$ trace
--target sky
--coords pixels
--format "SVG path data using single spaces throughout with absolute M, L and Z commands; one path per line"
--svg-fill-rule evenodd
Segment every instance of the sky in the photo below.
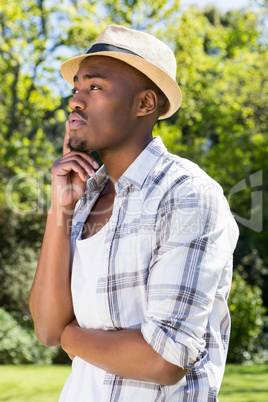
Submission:
M 227 11 L 231 9 L 239 9 L 248 6 L 249 2 L 248 0 L 182 0 L 182 4 L 187 5 L 196 5 L 200 7 L 205 7 L 206 5 L 211 4 L 216 5 L 222 12 Z

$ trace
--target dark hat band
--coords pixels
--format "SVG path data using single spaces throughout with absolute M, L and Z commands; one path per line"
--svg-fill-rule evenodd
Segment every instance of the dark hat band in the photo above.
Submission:
M 100 52 L 104 52 L 108 51 L 115 52 L 125 53 L 137 56 L 142 58 L 141 56 L 127 49 L 116 46 L 110 44 L 100 43 L 96 43 L 98 44 L 94 44 L 86 53 L 86 54 L 90 54 Z

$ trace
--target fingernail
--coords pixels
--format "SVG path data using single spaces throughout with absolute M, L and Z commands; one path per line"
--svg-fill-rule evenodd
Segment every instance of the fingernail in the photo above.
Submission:
M 98 168 L 99 166 L 98 162 L 96 161 L 94 161 L 93 164 L 95 168 Z

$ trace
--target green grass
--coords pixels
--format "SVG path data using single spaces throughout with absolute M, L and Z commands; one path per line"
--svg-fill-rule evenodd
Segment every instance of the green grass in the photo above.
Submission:
M 268 402 L 268 365 L 257 365 L 249 366 L 231 365 L 227 365 L 219 397 L 219 402 Z
M 58 401 L 61 390 L 71 370 L 70 366 L 35 366 L 31 365 L 23 366 L 2 366 L 0 368 L 0 401 L 17 402 L 54 402 Z M 227 365 L 224 379 L 219 397 L 219 402 L 268 402 L 268 365 L 248 366 Z
M 10 366 L 0 365 L 0 401 L 17 402 L 57 402 L 62 388 L 71 371 L 71 367 L 67 365 L 63 366 L 53 365 L 55 366 L 36 366 L 32 365 Z

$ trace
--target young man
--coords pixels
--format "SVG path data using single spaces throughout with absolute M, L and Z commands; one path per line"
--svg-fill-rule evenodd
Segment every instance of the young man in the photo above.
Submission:
M 202 401 L 216 401 L 223 375 L 227 351 L 230 325 L 227 298 L 231 286 L 232 257 L 238 234 L 236 225 L 220 187 L 197 166 L 191 162 L 168 153 L 159 137 L 152 138 L 152 129 L 157 120 L 171 116 L 181 105 L 181 92 L 175 80 L 176 62 L 171 50 L 157 39 L 147 34 L 118 26 L 108 26 L 86 54 L 69 60 L 62 65 L 61 71 L 64 78 L 74 85 L 70 116 L 66 126 L 63 157 L 52 165 L 52 202 L 37 270 L 30 297 L 30 306 L 37 336 L 42 343 L 49 346 L 60 344 L 73 360 L 72 372 L 61 394 L 60 401 Z M 89 153 L 97 149 L 104 165 L 95 173 L 98 165 Z

